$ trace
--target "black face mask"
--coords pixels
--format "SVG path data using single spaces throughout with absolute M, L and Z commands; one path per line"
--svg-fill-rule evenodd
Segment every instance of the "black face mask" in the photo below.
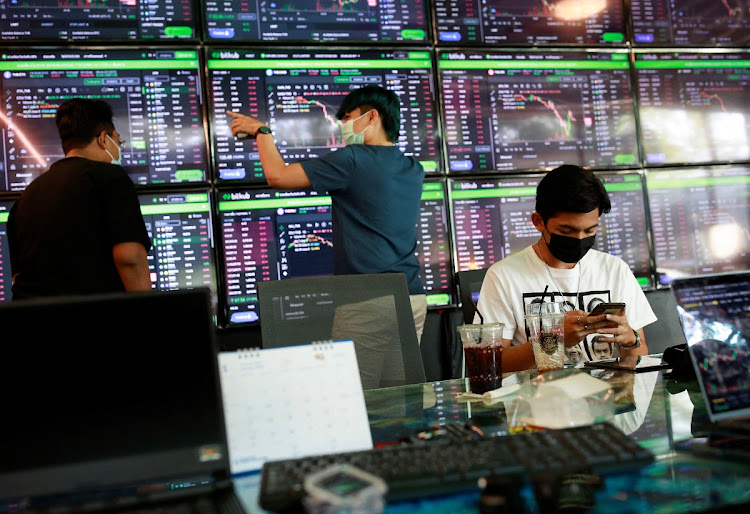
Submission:
M 595 235 L 582 239 L 550 233 L 550 240 L 547 244 L 548 249 L 553 256 L 559 260 L 566 263 L 575 263 L 581 260 L 585 255 L 595 244 Z

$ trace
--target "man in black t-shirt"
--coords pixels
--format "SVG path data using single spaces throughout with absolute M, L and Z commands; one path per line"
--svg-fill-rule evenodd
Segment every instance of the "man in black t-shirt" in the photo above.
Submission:
M 65 158 L 55 163 L 27 187 L 11 209 L 7 226 L 13 282 L 13 300 L 58 295 L 152 290 L 146 255 L 151 246 L 132 181 L 120 166 L 122 141 L 113 124 L 111 107 L 104 101 L 75 98 L 61 104 L 55 116 Z

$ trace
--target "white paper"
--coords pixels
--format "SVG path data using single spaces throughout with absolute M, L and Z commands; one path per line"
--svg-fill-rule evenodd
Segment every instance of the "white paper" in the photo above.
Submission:
M 353 341 L 338 341 L 271 349 L 219 353 L 220 374 L 230 461 L 230 469 L 233 474 L 259 470 L 266 460 L 279 460 L 313 455 L 372 449 L 373 445 Z
M 609 384 L 605 381 L 592 376 L 586 373 L 577 373 L 566 377 L 548 382 L 543 383 L 538 386 L 538 391 L 537 396 L 545 394 L 545 388 L 551 388 L 558 389 L 571 399 L 579 399 L 605 391 L 610 388 Z

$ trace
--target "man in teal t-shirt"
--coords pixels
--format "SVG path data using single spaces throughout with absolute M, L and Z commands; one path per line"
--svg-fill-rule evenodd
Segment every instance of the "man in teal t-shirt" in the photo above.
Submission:
M 276 189 L 299 189 L 310 188 L 331 196 L 334 233 L 334 273 L 338 275 L 378 273 L 404 273 L 408 285 L 418 337 L 420 341 L 426 314 L 426 299 L 419 273 L 420 265 L 416 255 L 416 226 L 425 171 L 416 159 L 405 156 L 396 145 L 400 128 L 400 105 L 396 94 L 379 86 L 366 86 L 348 93 L 337 113 L 336 118 L 343 121 L 342 136 L 347 146 L 322 157 L 287 165 L 276 146 L 270 129 L 254 117 L 227 111 L 233 118 L 231 129 L 233 134 L 244 133 L 256 138 L 258 151 L 267 182 Z

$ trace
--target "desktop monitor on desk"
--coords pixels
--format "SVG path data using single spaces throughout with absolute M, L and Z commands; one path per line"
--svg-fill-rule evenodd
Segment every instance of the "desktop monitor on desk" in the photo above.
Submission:
M 15 497 L 33 501 L 46 496 L 50 502 L 68 500 L 109 501 L 127 492 L 132 502 L 139 491 L 137 484 L 150 484 L 150 491 L 166 495 L 175 487 L 199 486 L 201 478 L 217 479 L 229 469 L 209 292 L 204 289 L 185 291 L 103 294 L 16 301 L 0 305 L 0 324 L 3 328 L 3 343 L 0 348 L 4 368 L 0 376 L 0 407 L 6 413 L 0 449 L 0 499 Z M 101 495 L 85 496 L 95 490 Z M 180 476 L 184 482 L 170 482 Z

